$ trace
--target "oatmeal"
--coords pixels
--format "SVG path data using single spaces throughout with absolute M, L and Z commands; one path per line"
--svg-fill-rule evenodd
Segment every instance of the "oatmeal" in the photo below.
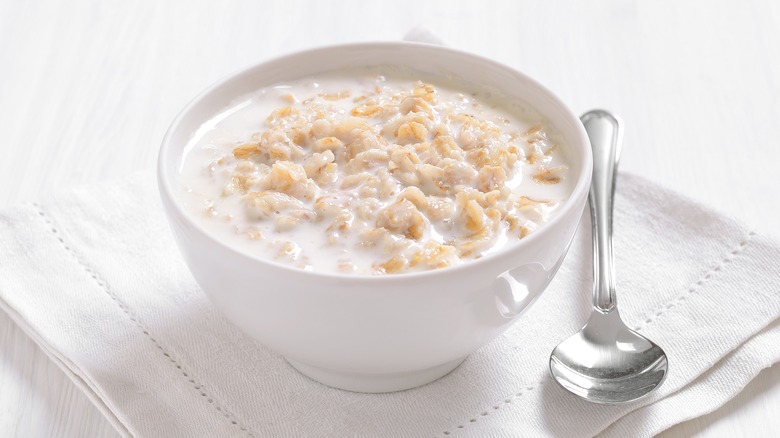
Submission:
M 204 227 L 248 253 L 309 270 L 363 274 L 401 273 L 454 266 L 487 255 L 527 236 L 548 220 L 571 190 L 565 158 L 553 131 L 529 108 L 502 107 L 488 96 L 467 92 L 435 82 L 364 72 L 346 77 L 334 74 L 263 89 L 245 98 L 204 124 L 189 144 L 181 173 L 184 199 Z

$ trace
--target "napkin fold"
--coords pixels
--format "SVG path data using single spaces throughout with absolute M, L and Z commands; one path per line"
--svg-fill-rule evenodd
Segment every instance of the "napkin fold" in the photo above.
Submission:
M 556 278 L 535 305 L 503 335 L 470 356 L 459 368 L 436 382 L 411 390 L 386 394 L 360 394 L 329 388 L 299 374 L 278 355 L 237 330 L 212 307 L 184 265 L 163 216 L 153 176 L 143 173 L 123 182 L 100 184 L 61 192 L 36 203 L 0 210 L 0 306 L 70 376 L 123 435 L 144 437 L 241 436 L 359 436 L 440 437 L 561 436 L 651 436 L 677 423 L 712 411 L 738 393 L 760 370 L 780 360 L 780 289 L 776 267 L 780 265 L 780 243 L 642 178 L 623 173 L 619 177 L 616 203 L 614 247 L 620 309 L 626 322 L 661 345 L 669 356 L 670 374 L 661 388 L 646 399 L 620 406 L 591 405 L 565 392 L 550 379 L 547 364 L 551 348 L 583 326 L 591 307 L 590 228 L 585 216 L 569 253 Z

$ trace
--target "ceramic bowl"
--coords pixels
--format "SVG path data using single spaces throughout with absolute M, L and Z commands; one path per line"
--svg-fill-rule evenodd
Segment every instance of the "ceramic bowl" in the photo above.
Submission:
M 585 205 L 592 167 L 588 138 L 578 118 L 550 91 L 523 73 L 479 56 L 437 46 L 399 42 L 354 44 L 309 50 L 268 61 L 226 78 L 203 92 L 184 108 L 171 125 L 163 141 L 159 157 L 158 180 L 164 208 L 179 247 L 195 279 L 216 307 L 236 326 L 286 358 L 289 363 L 305 375 L 332 387 L 363 392 L 385 392 L 405 389 L 428 383 L 449 373 L 469 355 L 507 329 L 543 291 L 557 271 L 573 237 Z M 378 65 L 404 66 L 423 73 L 456 78 L 473 86 L 486 88 L 511 100 L 518 99 L 540 112 L 557 130 L 564 142 L 572 176 L 576 181 L 571 195 L 547 224 L 509 248 L 459 266 L 418 273 L 377 276 L 357 276 L 315 273 L 275 264 L 245 253 L 213 237 L 195 221 L 180 199 L 179 170 L 186 145 L 200 125 L 242 95 L 273 84 L 335 70 Z

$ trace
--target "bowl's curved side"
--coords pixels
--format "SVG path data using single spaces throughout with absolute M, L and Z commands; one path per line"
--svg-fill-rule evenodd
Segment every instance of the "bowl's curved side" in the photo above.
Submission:
M 440 47 L 402 43 L 371 43 L 319 49 L 292 55 L 253 67 L 213 86 L 190 103 L 174 121 L 162 144 L 157 173 L 163 204 L 177 242 L 192 273 L 212 302 L 234 323 L 260 341 L 301 366 L 338 373 L 377 377 L 420 372 L 431 378 L 431 369 L 447 372 L 447 364 L 454 364 L 504 331 L 541 292 L 552 277 L 572 239 L 585 204 L 592 166 L 587 138 L 579 121 L 553 94 L 527 76 L 484 58 Z M 200 124 L 242 94 L 283 81 L 356 65 L 402 65 L 434 75 L 455 76 L 472 85 L 489 87 L 509 99 L 520 99 L 540 112 L 561 132 L 576 181 L 572 195 L 553 219 L 513 248 L 457 267 L 423 273 L 381 277 L 315 274 L 256 259 L 216 240 L 191 218 L 177 198 L 176 179 L 185 147 Z M 496 278 L 514 268 L 540 265 L 512 278 L 532 286 L 531 296 L 517 302 L 507 313 L 515 296 L 505 288 L 496 287 Z M 408 383 L 379 389 L 399 389 L 419 380 L 401 379 Z M 350 389 L 371 388 L 359 385 Z

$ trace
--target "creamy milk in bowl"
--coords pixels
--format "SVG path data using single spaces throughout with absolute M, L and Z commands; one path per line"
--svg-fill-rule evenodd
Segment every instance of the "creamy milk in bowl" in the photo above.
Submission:
M 331 47 L 287 56 L 234 75 L 198 96 L 175 120 L 162 145 L 159 167 L 160 190 L 176 239 L 194 276 L 214 304 L 235 324 L 284 356 L 297 370 L 328 385 L 358 391 L 377 392 L 403 389 L 426 383 L 452 370 L 465 356 L 503 331 L 546 287 L 564 257 L 585 203 L 591 166 L 587 140 L 578 120 L 545 88 L 518 72 L 476 56 L 432 46 L 402 43 L 386 43 Z

